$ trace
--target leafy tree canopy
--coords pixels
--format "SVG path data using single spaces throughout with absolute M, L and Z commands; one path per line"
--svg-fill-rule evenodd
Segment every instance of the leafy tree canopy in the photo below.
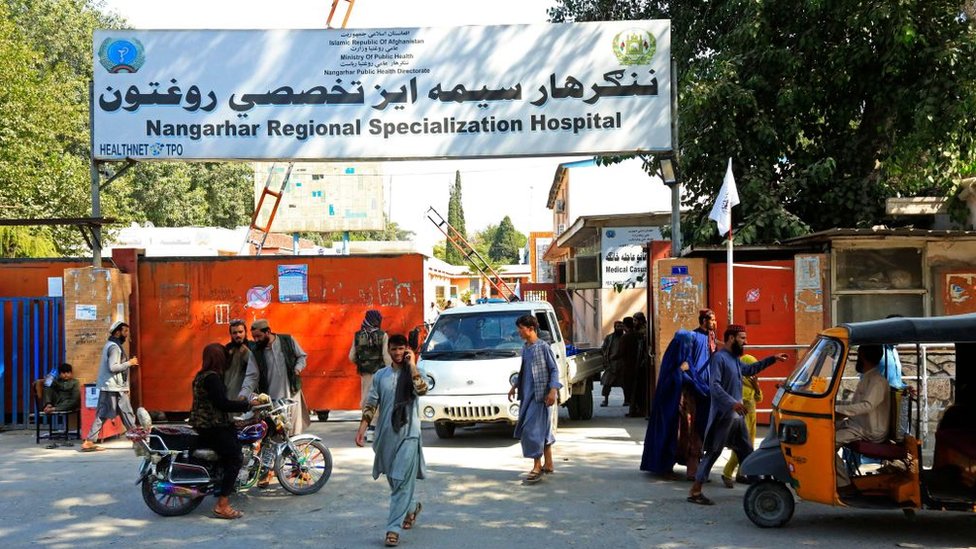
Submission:
M 554 22 L 666 18 L 672 20 L 672 53 L 677 65 L 680 119 L 679 175 L 685 187 L 684 203 L 692 207 L 692 222 L 685 225 L 686 236 L 698 243 L 717 240 L 716 230 L 706 218 L 721 184 L 727 159 L 731 158 L 742 205 L 733 209 L 736 242 L 767 243 L 826 228 L 870 226 L 883 220 L 886 197 L 928 195 L 953 196 L 959 176 L 976 172 L 976 27 L 959 0 L 916 0 L 852 2 L 766 0 L 761 2 L 734 0 L 673 2 L 669 0 L 560 0 L 549 12 Z
M 516 264 L 519 260 L 519 251 L 524 248 L 527 242 L 527 237 L 516 230 L 509 216 L 505 216 L 502 220 L 493 234 L 491 244 L 488 250 L 488 256 L 494 261 L 504 264 Z

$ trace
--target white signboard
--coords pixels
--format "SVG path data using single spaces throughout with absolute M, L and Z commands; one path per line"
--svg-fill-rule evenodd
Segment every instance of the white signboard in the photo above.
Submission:
M 340 30 L 100 30 L 94 34 L 94 152 L 96 159 L 413 159 L 557 155 L 670 150 L 670 22 L 658 20 L 506 26 Z
M 631 288 L 647 288 L 648 270 L 648 243 L 653 240 L 660 240 L 662 236 L 659 227 L 616 227 L 602 229 L 601 245 L 602 255 L 602 282 L 604 288 L 613 288 L 619 290 Z

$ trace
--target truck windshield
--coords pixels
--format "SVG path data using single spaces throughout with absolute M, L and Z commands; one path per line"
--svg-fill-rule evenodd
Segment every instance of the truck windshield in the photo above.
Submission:
M 426 356 L 430 356 L 434 353 L 448 353 L 513 356 L 517 355 L 523 343 L 517 332 L 515 320 L 530 311 L 518 310 L 500 312 L 442 315 L 437 321 L 421 352 Z M 478 351 L 489 351 L 483 354 Z

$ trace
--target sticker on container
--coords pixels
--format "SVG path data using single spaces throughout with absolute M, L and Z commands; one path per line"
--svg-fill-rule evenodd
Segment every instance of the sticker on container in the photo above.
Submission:
M 247 302 L 246 306 L 250 308 L 259 309 L 264 309 L 269 305 L 272 299 L 271 294 L 274 287 L 272 284 L 267 286 L 256 286 L 249 289 L 246 293 Z
M 760 288 L 753 288 L 748 291 L 746 295 L 746 302 L 751 303 L 755 303 L 759 301 L 760 297 Z

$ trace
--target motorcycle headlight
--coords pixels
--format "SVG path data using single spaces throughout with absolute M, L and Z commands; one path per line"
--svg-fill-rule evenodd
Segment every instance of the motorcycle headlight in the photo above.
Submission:
M 436 385 L 435 380 L 432 376 L 428 374 L 426 377 L 426 379 L 428 387 L 428 391 L 433 389 Z

